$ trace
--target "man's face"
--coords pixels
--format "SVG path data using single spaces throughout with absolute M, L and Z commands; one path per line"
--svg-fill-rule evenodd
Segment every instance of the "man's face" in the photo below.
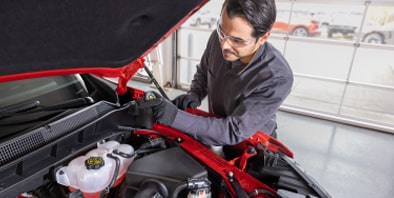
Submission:
M 223 57 L 228 61 L 234 61 L 239 60 L 244 63 L 249 63 L 258 49 L 266 40 L 269 34 L 267 34 L 260 38 L 256 38 L 252 36 L 253 30 L 253 26 L 243 17 L 237 17 L 229 18 L 225 10 L 222 11 L 221 19 L 218 24 L 217 28 L 219 40 L 221 45 Z

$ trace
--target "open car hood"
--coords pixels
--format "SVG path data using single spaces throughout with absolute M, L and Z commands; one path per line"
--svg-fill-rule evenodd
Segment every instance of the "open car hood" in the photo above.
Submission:
M 143 57 L 179 27 L 182 23 L 209 0 L 169 0 L 158 2 L 154 0 L 87 0 L 83 1 L 77 0 L 38 0 L 24 1 L 6 0 L 1 2 L 0 11 L 0 82 L 38 77 L 78 73 L 92 73 L 100 76 L 113 77 L 119 77 L 118 94 L 124 92 L 127 81 L 143 66 Z

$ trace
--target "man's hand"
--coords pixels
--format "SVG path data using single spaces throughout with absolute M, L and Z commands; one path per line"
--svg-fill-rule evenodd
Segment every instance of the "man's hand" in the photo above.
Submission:
M 159 94 L 155 93 L 153 94 L 157 97 L 155 99 L 143 100 L 138 101 L 139 105 L 139 108 L 144 109 L 148 108 L 152 108 L 153 117 L 155 121 L 159 123 L 164 125 L 171 126 L 177 114 L 178 110 L 176 106 L 169 101 L 163 98 L 159 95 Z
M 191 94 L 183 94 L 181 95 L 180 95 L 173 100 L 172 99 L 172 103 L 176 105 L 179 109 L 184 110 L 186 110 L 186 108 L 191 108 L 193 109 L 199 106 L 200 106 L 201 102 L 197 97 Z

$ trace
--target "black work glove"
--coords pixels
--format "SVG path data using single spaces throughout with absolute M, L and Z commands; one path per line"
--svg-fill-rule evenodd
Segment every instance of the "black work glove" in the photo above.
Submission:
M 199 106 L 200 106 L 201 102 L 198 97 L 191 94 L 184 94 L 177 96 L 173 101 L 172 99 L 172 103 L 176 105 L 179 109 L 184 110 L 186 110 L 186 108 L 191 108 L 193 109 Z
M 139 108 L 144 109 L 148 108 L 152 108 L 152 112 L 154 120 L 159 123 L 164 125 L 171 126 L 177 114 L 178 110 L 176 106 L 169 101 L 161 97 L 159 94 L 155 93 L 156 98 L 155 99 L 147 100 L 142 100 L 138 101 L 139 105 Z

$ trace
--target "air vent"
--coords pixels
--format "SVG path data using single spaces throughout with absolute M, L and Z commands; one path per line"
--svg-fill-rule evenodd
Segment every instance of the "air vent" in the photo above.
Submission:
M 40 128 L 26 136 L 19 137 L 18 139 L 7 142 L 0 147 L 0 165 L 3 165 L 17 158 L 22 156 L 27 153 L 28 153 L 41 146 L 45 143 L 44 139 L 40 131 L 44 128 Z

